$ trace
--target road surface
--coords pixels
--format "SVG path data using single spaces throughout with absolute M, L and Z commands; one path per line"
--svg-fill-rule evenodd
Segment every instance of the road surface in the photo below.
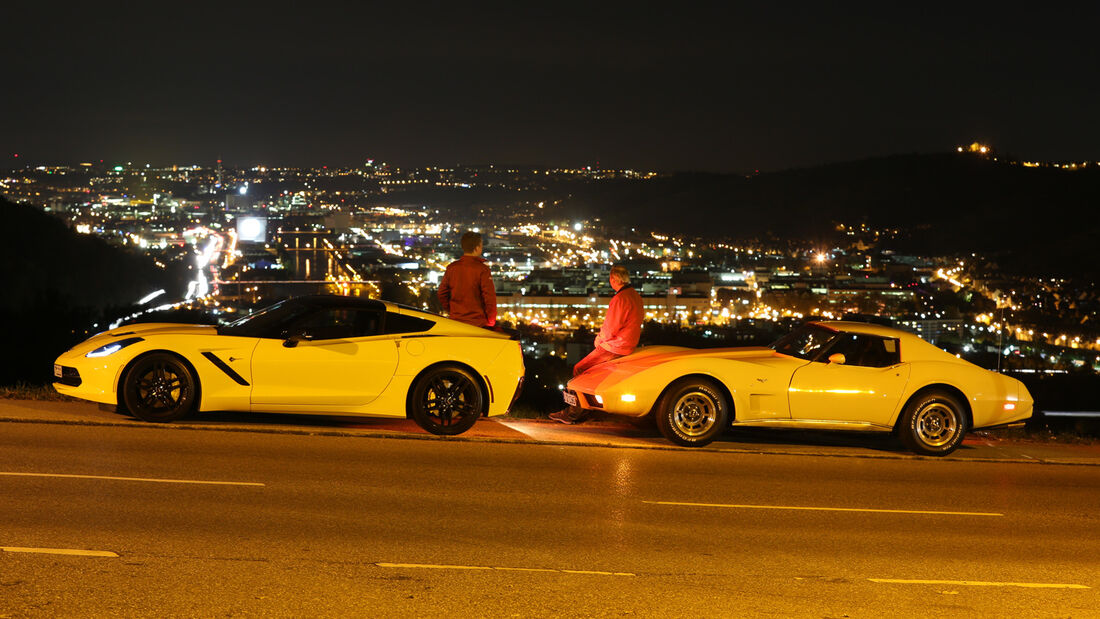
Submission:
M 898 616 L 1099 617 L 1100 608 L 1100 467 L 1009 462 L 894 458 L 857 458 L 451 440 L 395 440 L 391 438 L 8 422 L 0 425 L 0 617 L 113 616 L 732 616 L 863 617 Z

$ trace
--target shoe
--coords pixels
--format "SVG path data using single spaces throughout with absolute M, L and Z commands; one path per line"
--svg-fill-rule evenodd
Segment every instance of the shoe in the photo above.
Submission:
M 574 419 L 570 416 L 570 411 L 568 409 L 549 414 L 549 419 L 568 425 L 572 425 L 576 423 Z

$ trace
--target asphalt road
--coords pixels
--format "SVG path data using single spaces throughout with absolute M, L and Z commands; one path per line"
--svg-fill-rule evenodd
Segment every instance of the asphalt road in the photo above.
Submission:
M 955 460 L 855 458 L 483 442 L 2 422 L 0 436 L 0 617 L 113 616 L 719 616 L 878 617 L 883 616 L 1100 617 L 1100 467 Z

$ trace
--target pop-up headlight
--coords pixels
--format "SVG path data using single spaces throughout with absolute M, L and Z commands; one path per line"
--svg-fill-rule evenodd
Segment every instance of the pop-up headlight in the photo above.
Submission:
M 133 337 L 120 340 L 107 344 L 87 353 L 85 357 L 92 358 L 108 356 L 130 345 L 143 341 L 143 338 L 137 337 Z

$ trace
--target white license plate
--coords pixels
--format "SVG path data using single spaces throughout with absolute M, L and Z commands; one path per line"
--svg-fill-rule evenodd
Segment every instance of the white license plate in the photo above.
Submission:
M 54 364 L 54 376 L 59 378 L 63 377 L 63 373 L 62 366 L 58 364 Z
M 563 398 L 566 404 L 570 406 L 578 406 L 578 400 L 577 396 L 569 392 L 563 392 Z

